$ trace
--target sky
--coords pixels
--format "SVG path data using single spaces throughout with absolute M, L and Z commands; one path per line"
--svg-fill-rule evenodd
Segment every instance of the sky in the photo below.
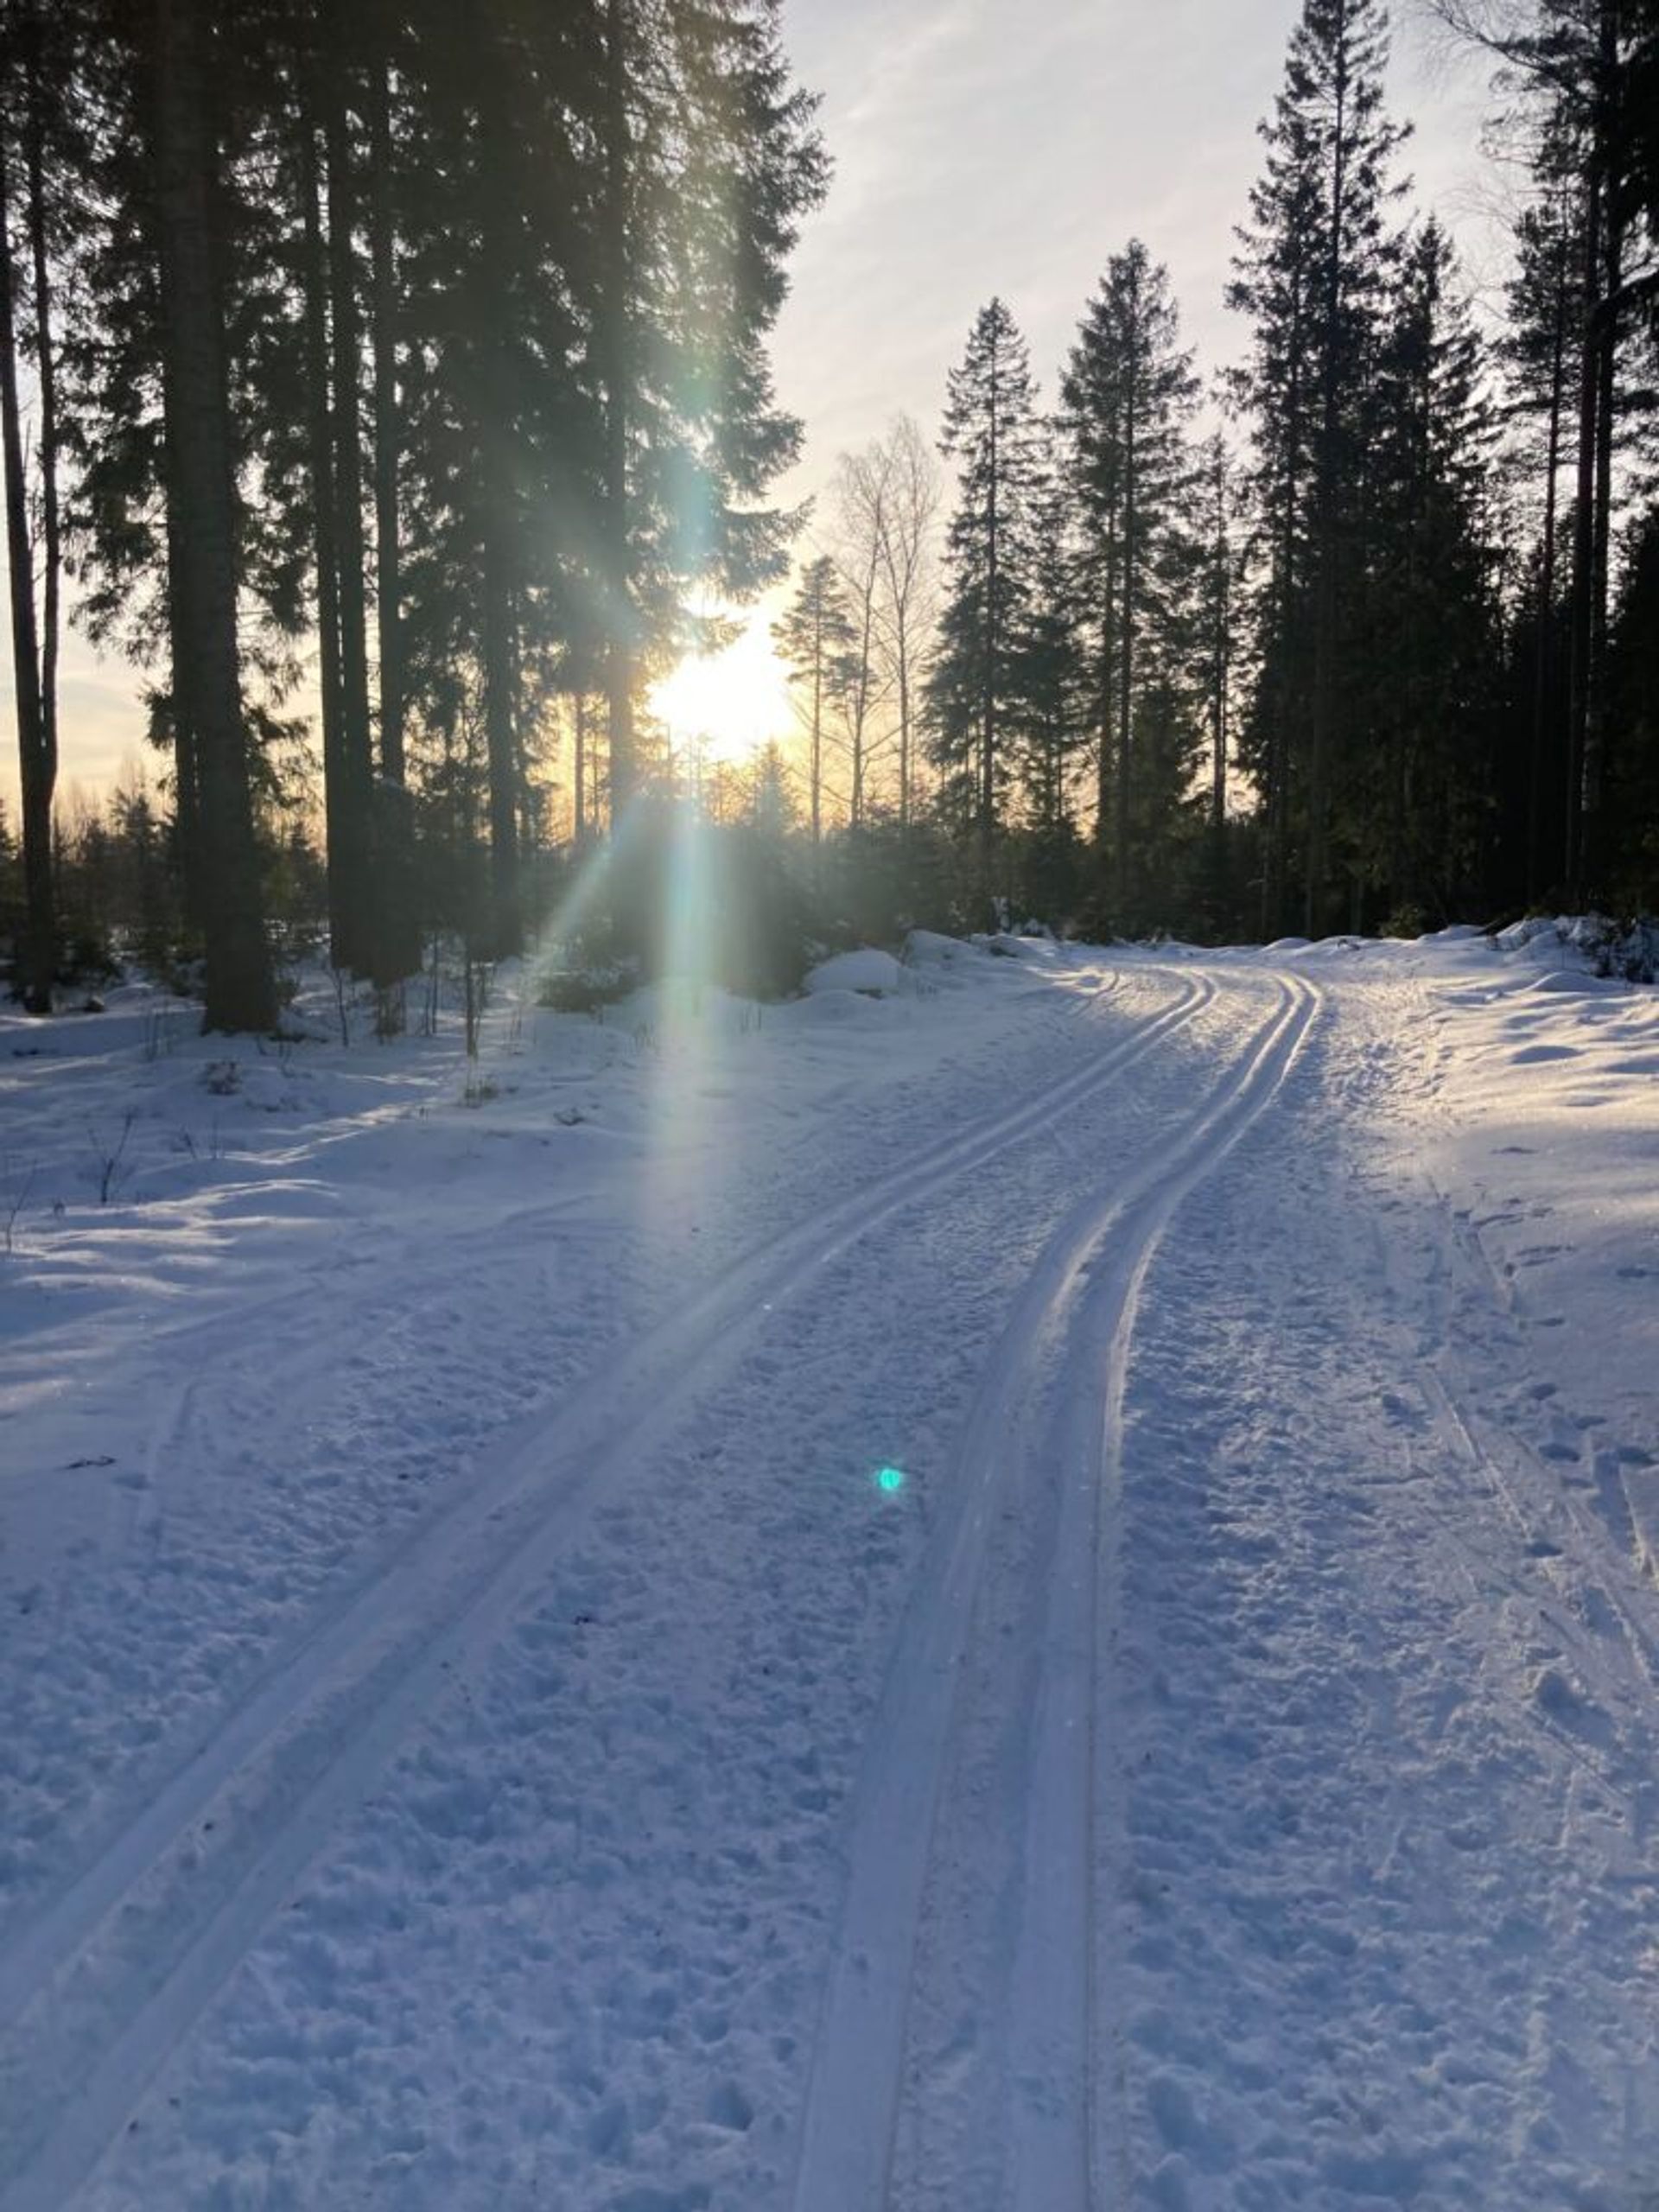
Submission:
M 903 410 L 934 433 L 945 385 L 978 307 L 1000 293 L 1025 331 L 1044 391 L 1050 395 L 1078 320 L 1109 256 L 1137 235 L 1169 269 L 1185 330 L 1206 378 L 1243 349 L 1243 329 L 1223 305 L 1234 234 L 1262 159 L 1255 124 L 1270 109 L 1300 0 L 785 0 L 785 38 L 798 81 L 822 94 L 821 125 L 836 168 L 828 202 L 806 222 L 772 351 L 779 401 L 805 424 L 804 455 L 779 492 L 792 505 L 822 490 L 839 452 L 864 444 Z M 1478 152 L 1485 73 L 1438 51 L 1423 0 L 1403 0 L 1395 11 L 1392 109 L 1417 125 L 1402 164 L 1416 180 L 1417 204 L 1436 207 L 1464 243 L 1473 281 L 1491 289 L 1499 268 L 1481 202 L 1491 175 Z M 61 716 L 64 785 L 105 786 L 144 751 L 139 686 L 129 670 L 67 639 Z M 679 687 L 683 725 L 742 696 L 746 741 L 789 728 L 766 640 L 771 607 L 758 611 L 732 671 L 702 671 Z M 15 747 L 7 742 L 0 788 L 15 805 Z M 0 677 L 0 712 L 10 724 L 10 657 Z

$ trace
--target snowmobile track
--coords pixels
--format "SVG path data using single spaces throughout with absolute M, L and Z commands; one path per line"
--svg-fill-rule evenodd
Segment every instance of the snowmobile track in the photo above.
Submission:
M 514 1423 L 463 1490 L 349 1582 L 301 1639 L 256 1679 L 216 1732 L 37 1909 L 0 1959 L 0 2212 L 58 2212 L 86 2177 L 148 2083 L 221 1989 L 340 1825 L 370 1794 L 410 1728 L 534 1587 L 596 1497 L 674 1427 L 695 1397 L 728 1370 L 772 1316 L 842 1250 L 1109 1084 L 1215 997 L 1214 982 L 1183 973 L 1169 1001 L 1131 1023 L 1085 1065 L 1018 1107 L 929 1147 L 912 1161 L 736 1262 L 682 1311 L 575 1391 L 563 1408 Z
M 1281 980 L 1278 1004 L 1198 1113 L 1177 1125 L 1126 1185 L 1090 1193 L 1060 1224 L 1027 1280 L 966 1421 L 950 1510 L 893 1655 L 854 1809 L 844 1910 L 804 2104 L 792 2212 L 892 2212 L 897 2137 L 907 2107 L 929 2093 L 906 2057 L 929 1884 L 950 1842 L 940 1831 L 941 1780 L 963 1718 L 965 1662 L 989 1531 L 1003 1501 L 1018 1494 L 1037 1435 L 1063 1470 L 1058 1512 L 1052 1514 L 1033 1642 L 1041 1655 L 1028 1711 L 1005 1733 L 1020 1745 L 1021 1920 L 1011 1953 L 991 1968 L 1007 1986 L 984 1991 L 978 2018 L 1001 2031 L 1006 2078 L 974 2107 L 1005 2146 L 1004 2181 L 994 2202 L 1015 2212 L 1085 2212 L 1112 2199 L 1101 2169 L 1108 2130 L 1096 2113 L 1101 2011 L 1091 1904 L 1096 1883 L 1094 1827 L 1109 1747 L 1100 1743 L 1097 1639 L 1110 1580 L 1125 1389 L 1141 1288 L 1166 1228 L 1181 1204 L 1270 1107 L 1317 1017 L 1320 995 L 1303 979 Z

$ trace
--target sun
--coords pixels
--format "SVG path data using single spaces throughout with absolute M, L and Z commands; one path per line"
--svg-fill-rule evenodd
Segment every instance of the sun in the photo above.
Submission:
M 746 761 L 770 741 L 787 737 L 793 724 L 785 673 L 772 648 L 768 616 L 756 611 L 731 645 L 713 655 L 688 657 L 650 690 L 649 711 L 664 724 L 674 749 L 700 742 L 708 759 L 729 762 Z

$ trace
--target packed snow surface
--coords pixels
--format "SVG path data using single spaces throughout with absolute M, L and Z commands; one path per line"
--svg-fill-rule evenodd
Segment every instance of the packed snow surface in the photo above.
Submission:
M 200 1039 L 187 1007 L 141 990 L 47 1026 L 0 1019 L 0 2212 L 391 2207 L 397 2212 L 1375 2212 L 1382 2206 L 1625 2212 L 1659 2202 L 1659 1014 L 1653 990 L 1598 980 L 1558 932 L 1211 954 L 928 938 L 820 970 L 812 996 L 765 1010 L 674 984 L 591 1020 L 537 1009 L 533 973 L 499 978 L 476 1063 L 454 1037 L 329 1042 L 321 998 L 299 1043 Z

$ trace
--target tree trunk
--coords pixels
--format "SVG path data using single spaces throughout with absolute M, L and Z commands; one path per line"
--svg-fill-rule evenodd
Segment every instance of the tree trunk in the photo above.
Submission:
M 34 577 L 34 549 L 29 522 L 18 388 L 14 270 L 11 257 L 10 168 L 7 149 L 0 138 L 0 442 L 3 445 L 15 689 L 22 791 L 26 924 L 20 964 L 25 1007 L 31 1014 L 50 1014 L 56 957 L 51 840 L 51 802 L 54 764 L 48 748 Z
M 586 697 L 580 690 L 573 697 L 573 841 L 578 847 L 583 841 L 586 825 L 585 790 L 586 748 Z
M 1619 224 L 1611 207 L 1605 226 L 1604 283 L 1596 332 L 1595 508 L 1592 544 L 1590 628 L 1585 724 L 1580 843 L 1584 893 L 1593 899 L 1599 888 L 1598 870 L 1602 855 L 1602 814 L 1605 775 L 1606 709 L 1611 524 L 1613 506 L 1612 454 L 1619 333 L 1618 307 L 1622 276 L 1622 241 Z
M 239 681 L 234 483 L 220 283 L 214 251 L 215 145 L 208 115 L 212 11 L 207 0 L 152 0 L 155 91 L 153 160 L 160 250 L 166 489 L 176 564 L 169 575 L 178 658 L 173 684 L 194 740 L 200 804 L 200 906 L 206 953 L 205 1026 L 211 1029 L 268 1029 L 275 1020 L 276 1005 L 264 927 Z
M 373 429 L 381 774 L 400 785 L 405 779 L 404 708 L 401 629 L 400 511 L 397 462 L 400 435 L 397 362 L 397 270 L 391 186 L 392 158 L 388 71 L 383 61 L 371 71 L 369 102 L 371 188 L 370 227 L 372 292 Z
M 1114 840 L 1114 898 L 1116 925 L 1122 929 L 1128 917 L 1129 826 L 1132 765 L 1132 709 L 1135 647 L 1137 505 L 1136 449 L 1137 431 L 1135 362 L 1131 353 L 1125 402 L 1123 548 L 1120 588 L 1118 664 L 1116 673 L 1119 691 Z
M 995 768 L 997 738 L 997 693 L 1001 659 L 999 504 L 999 391 L 995 368 L 993 365 L 989 386 L 989 457 L 986 597 L 983 632 L 984 671 L 982 708 L 982 748 L 977 807 L 978 853 L 981 888 L 987 899 L 990 896 L 995 810 Z
M 323 753 L 327 891 L 332 962 L 342 970 L 352 964 L 353 944 L 349 776 L 343 738 L 339 604 L 339 564 L 328 356 L 328 276 L 322 230 L 315 121 L 308 113 L 303 120 L 299 144 L 305 276 L 304 318 L 313 546 L 316 578 L 320 707 Z
M 811 840 L 816 852 L 821 839 L 823 677 L 824 647 L 823 605 L 821 594 L 815 619 L 813 674 L 813 704 L 810 735 L 810 790 Z
M 1228 701 L 1231 655 L 1230 548 L 1228 531 L 1227 489 L 1224 463 L 1218 463 L 1216 487 L 1213 604 L 1211 731 L 1212 750 L 1211 826 L 1218 849 L 1224 835 L 1228 765 Z
M 519 910 L 517 731 L 518 713 L 512 573 L 505 508 L 508 494 L 499 467 L 491 468 L 482 556 L 482 647 L 490 824 L 492 953 L 496 959 L 512 957 L 522 948 L 522 922 Z
M 1599 448 L 1600 357 L 1597 342 L 1607 186 L 1606 154 L 1599 100 L 1586 180 L 1586 203 L 1580 310 L 1582 346 L 1579 394 L 1573 571 L 1569 644 L 1569 688 L 1566 804 L 1563 845 L 1563 887 L 1569 906 L 1580 905 L 1584 890 L 1583 802 L 1592 686 L 1592 661 L 1599 626 L 1595 613 L 1597 523 L 1596 508 Z M 1603 0 L 1604 24 L 1611 12 Z
M 169 508 L 165 526 L 168 588 L 166 593 L 170 664 L 174 675 L 171 709 L 175 789 L 174 840 L 183 921 L 188 939 L 198 948 L 203 939 L 201 806 L 197 744 L 186 700 L 179 693 L 176 674 L 186 655 L 179 615 L 179 602 L 171 585 L 182 563 L 177 518 Z
M 1554 624 L 1556 518 L 1564 382 L 1567 310 L 1565 257 L 1557 279 L 1547 442 L 1545 502 L 1541 567 L 1529 782 L 1525 892 L 1529 906 L 1535 902 L 1543 889 L 1544 851 L 1542 831 L 1546 750 Z
M 1317 485 L 1314 651 L 1304 893 L 1304 931 L 1310 938 L 1317 936 L 1326 880 L 1330 771 L 1333 732 L 1339 524 L 1337 449 L 1338 426 L 1338 364 L 1343 302 L 1344 207 L 1348 154 L 1346 99 L 1346 62 L 1338 65 L 1332 149 L 1332 164 L 1321 353 L 1321 397 Z
M 610 806 L 613 828 L 634 798 L 638 779 L 633 709 L 635 672 L 628 484 L 629 415 L 628 203 L 630 151 L 627 117 L 628 23 L 626 0 L 608 0 L 606 24 L 604 272 L 601 321 L 605 409 L 604 489 L 607 579 L 610 595 L 605 664 L 610 753 Z
M 907 640 L 904 631 L 905 613 L 901 609 L 896 656 L 896 671 L 899 707 L 899 826 L 901 835 L 910 827 L 911 747 L 909 663 Z
M 28 83 L 28 220 L 34 289 L 34 313 L 39 397 L 37 443 L 42 563 L 39 694 L 40 735 L 38 771 L 31 795 L 35 834 L 32 842 L 25 827 L 25 883 L 35 977 L 48 973 L 46 963 L 55 960 L 56 922 L 50 849 L 51 811 L 59 766 L 58 690 L 62 555 L 58 463 L 60 440 L 51 275 L 48 247 L 45 174 L 46 103 L 38 0 L 29 0 L 25 10 L 25 57 Z M 31 842 L 40 857 L 32 866 L 29 855 Z
M 1111 834 L 1114 787 L 1112 734 L 1116 713 L 1116 652 L 1118 575 L 1117 517 L 1115 505 L 1108 514 L 1101 612 L 1098 681 L 1099 745 L 1096 766 L 1095 840 L 1103 873 Z
M 339 823 L 346 840 L 340 875 L 346 899 L 338 916 L 345 965 L 365 976 L 375 969 L 372 919 L 376 906 L 372 869 L 372 746 L 368 685 L 360 404 L 361 338 L 354 243 L 357 195 L 351 135 L 337 55 L 325 91 L 329 281 L 332 346 L 332 420 L 340 648 L 340 761 L 344 779 Z

